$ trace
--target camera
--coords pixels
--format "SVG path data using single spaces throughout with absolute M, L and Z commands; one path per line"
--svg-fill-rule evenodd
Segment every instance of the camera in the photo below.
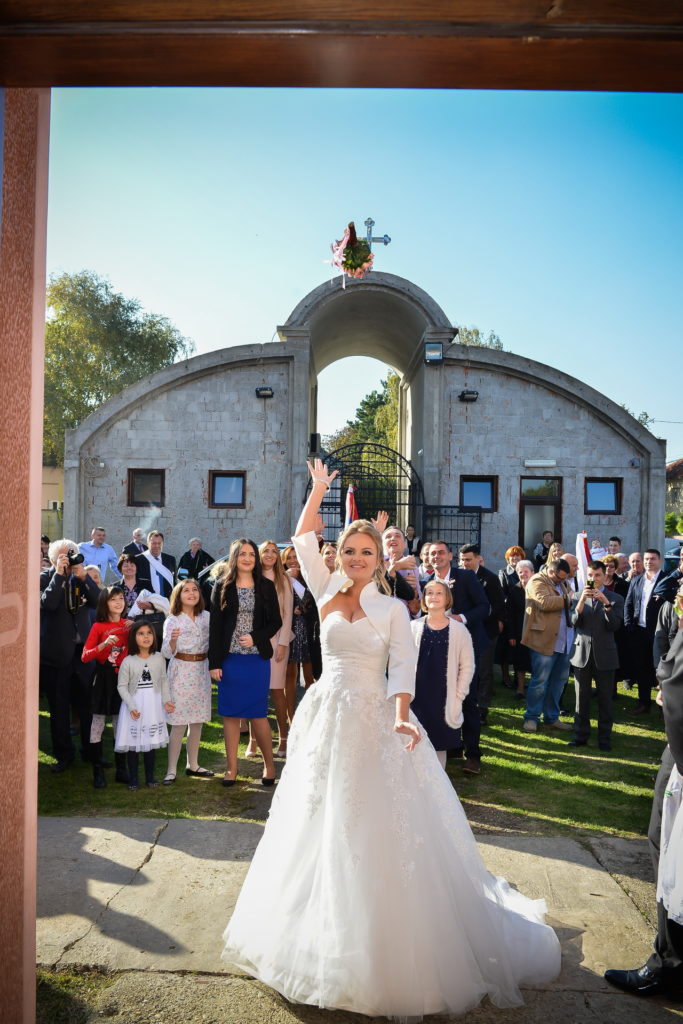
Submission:
M 70 566 L 82 564 L 85 560 L 85 556 L 81 553 L 77 551 L 70 550 L 67 554 L 68 562 Z
M 595 581 L 591 579 L 592 580 L 587 580 L 586 585 L 588 589 L 594 589 L 595 585 Z

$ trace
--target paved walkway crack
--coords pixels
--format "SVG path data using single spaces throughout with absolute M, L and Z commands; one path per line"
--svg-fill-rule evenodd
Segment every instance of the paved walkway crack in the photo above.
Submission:
M 112 902 L 127 886 L 131 885 L 142 869 L 151 859 L 161 836 L 170 823 L 170 819 L 166 819 L 156 830 L 151 845 L 139 865 L 135 867 L 130 878 L 125 882 L 105 901 L 100 910 L 83 933 L 72 940 L 63 948 L 53 967 L 58 969 L 64 956 L 87 937 L 93 929 L 101 920 Z

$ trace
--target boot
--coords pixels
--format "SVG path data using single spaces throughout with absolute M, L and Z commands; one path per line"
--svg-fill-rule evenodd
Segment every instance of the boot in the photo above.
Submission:
M 116 767 L 115 776 L 116 783 L 129 784 L 129 775 L 127 767 L 126 753 L 119 753 L 115 752 L 115 763 Z
M 154 778 L 155 758 L 155 751 L 151 750 L 143 753 L 143 760 L 145 773 L 146 785 L 149 787 L 154 787 L 161 784 Z
M 93 785 L 95 789 L 105 788 L 107 784 L 102 763 L 102 742 L 100 741 L 97 743 L 90 743 L 90 758 L 93 768 Z
M 129 777 L 128 786 L 128 790 L 136 790 L 139 788 L 138 781 L 138 751 L 128 751 L 126 756 L 127 760 L 128 773 Z

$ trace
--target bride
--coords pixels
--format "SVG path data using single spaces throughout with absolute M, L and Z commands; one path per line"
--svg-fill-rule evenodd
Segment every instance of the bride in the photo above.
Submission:
M 409 707 L 414 689 L 416 654 L 405 605 L 381 592 L 382 540 L 369 521 L 356 521 L 343 532 L 338 549 L 338 570 L 330 574 L 319 552 L 314 528 L 321 499 L 335 476 L 318 460 L 311 466 L 312 488 L 293 539 L 306 581 L 320 607 L 323 674 L 302 700 L 290 731 L 287 759 L 266 826 L 224 937 L 223 957 L 293 1001 L 404 1020 L 434 1013 L 463 1013 L 487 996 L 500 1008 L 523 1004 L 519 986 L 549 984 L 560 971 L 560 946 L 553 930 L 544 923 L 545 902 L 529 900 L 486 871 L 457 795 Z

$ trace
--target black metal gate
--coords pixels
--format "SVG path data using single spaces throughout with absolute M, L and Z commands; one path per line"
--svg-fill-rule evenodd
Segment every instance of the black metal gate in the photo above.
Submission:
M 461 545 L 475 543 L 481 546 L 481 511 L 477 509 L 470 509 L 462 510 L 458 507 L 426 505 L 423 510 L 422 533 L 422 539 L 431 541 L 442 540 L 447 543 L 451 551 L 456 552 Z
M 418 535 L 425 540 L 444 539 L 454 551 L 463 543 L 480 543 L 481 531 L 481 511 L 470 509 L 464 510 L 451 506 L 425 505 L 423 485 L 412 463 L 396 451 L 380 444 L 368 442 L 360 442 L 344 446 L 333 453 L 322 453 L 321 457 L 329 468 L 338 470 L 338 474 L 322 502 L 321 511 L 327 539 L 334 539 L 344 526 L 348 486 L 353 484 L 359 517 L 369 519 L 376 517 L 378 511 L 383 510 L 389 514 L 389 522 L 405 530 L 408 524 L 413 524 Z M 310 491 L 310 480 L 306 492 Z
M 389 514 L 389 522 L 398 525 L 404 530 L 410 522 L 418 528 L 422 520 L 424 497 L 421 481 L 411 462 L 392 449 L 376 443 L 362 442 L 344 446 L 333 453 L 322 453 L 321 458 L 329 468 L 338 470 L 338 475 L 323 500 L 321 511 L 327 539 L 335 538 L 344 526 L 348 485 L 353 485 L 359 518 L 374 519 L 378 511 L 383 510 Z M 306 493 L 310 490 L 310 480 Z

